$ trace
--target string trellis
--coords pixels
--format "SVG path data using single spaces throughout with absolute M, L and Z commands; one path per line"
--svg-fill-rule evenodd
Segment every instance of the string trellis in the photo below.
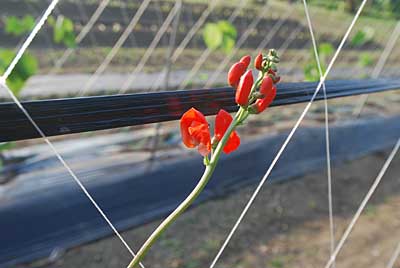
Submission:
M 254 201 L 262 187 L 267 180 L 274 167 L 309 110 L 320 89 L 323 89 L 325 100 L 325 124 L 328 190 L 331 245 L 331 254 L 325 268 L 331 267 L 334 263 L 337 256 L 351 232 L 366 205 L 378 186 L 400 147 L 400 138 L 396 143 L 371 187 L 367 193 L 358 209 L 337 245 L 334 245 L 331 178 L 329 132 L 328 105 L 326 97 L 325 81 L 362 11 L 367 1 L 363 0 L 341 41 L 324 74 L 319 61 L 318 51 L 306 2 L 303 0 L 308 24 L 320 76 L 320 80 L 310 100 L 292 129 L 243 210 L 211 264 L 210 268 L 214 267 Z M 0 79 L 0 85 L 9 95 L 39 134 L 93 205 L 131 254 L 135 254 L 115 227 L 87 190 L 80 180 L 53 144 L 43 132 L 28 112 L 6 84 L 6 80 L 9 76 L 22 56 L 60 0 L 52 0 L 42 16 L 37 22 L 35 26 Z M 106 68 L 131 32 L 150 1 L 148 0 L 143 2 L 127 28 L 104 61 L 80 93 L 87 91 L 97 78 Z M 121 94 L 130 86 L 139 70 L 144 66 L 180 7 L 180 5 L 175 4 L 143 57 L 122 89 Z M 207 83 L 207 86 L 214 82 L 216 78 L 247 38 L 252 30 L 258 24 L 266 10 L 266 4 L 256 19 L 249 25 L 249 29 L 242 35 L 237 44 L 233 53 L 224 59 L 218 67 L 216 73 Z M 395 42 L 400 34 L 400 25 L 398 23 L 379 62 L 374 71 L 373 76 L 377 76 L 383 68 L 385 62 L 394 46 Z M 110 0 L 103 0 L 99 6 L 77 38 L 78 43 L 84 38 L 107 5 Z M 394 263 L 400 252 L 400 243 L 396 248 L 389 262 L 387 267 L 393 267 Z M 59 68 L 73 51 L 68 49 L 55 67 Z M 172 58 L 176 60 L 187 43 L 183 42 L 181 50 L 176 50 Z M 263 40 L 258 47 L 264 47 L 273 35 L 269 38 Z M 295 36 L 300 30 L 296 29 L 291 35 Z M 193 35 L 200 26 L 195 29 Z

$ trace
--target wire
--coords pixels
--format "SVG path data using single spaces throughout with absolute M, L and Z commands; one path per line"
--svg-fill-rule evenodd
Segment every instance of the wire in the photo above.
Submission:
M 36 123 L 26 109 L 22 105 L 10 88 L 7 86 L 6 81 L 9 76 L 12 72 L 19 60 L 22 56 L 44 24 L 56 6 L 59 0 L 53 0 L 48 7 L 23 44 L 13 60 L 8 67 L 5 72 L 0 78 L 0 84 L 7 92 L 11 98 L 17 106 L 23 113 L 43 139 L 53 152 L 57 158 L 65 168 L 75 181 L 97 210 L 113 231 L 132 255 L 135 256 L 135 254 L 123 238 L 119 233 L 112 223 L 81 182 L 76 175 L 63 158 L 41 129 Z M 140 264 L 142 268 L 145 267 L 141 264 Z
M 363 0 L 357 12 L 339 45 L 336 51 L 327 68 L 325 73 L 322 77 L 310 101 L 306 106 L 300 117 L 297 121 L 284 142 L 282 146 L 273 160 L 267 171 L 258 185 L 245 207 L 241 213 L 227 237 L 210 266 L 210 268 L 213 268 L 219 259 L 227 245 L 230 241 L 247 212 L 251 206 L 268 177 L 288 144 L 302 121 L 306 114 L 310 108 L 312 103 L 316 97 L 321 87 L 330 71 L 345 43 L 353 27 L 365 5 L 367 0 Z
M 396 261 L 400 254 L 400 242 L 399 242 L 388 263 L 386 267 L 387 268 L 393 268 Z
M 353 228 L 372 195 L 375 191 L 384 175 L 389 166 L 397 152 L 400 146 L 400 137 L 396 143 L 389 156 L 386 160 L 383 166 L 371 187 L 362 201 L 360 205 L 352 219 L 338 243 L 333 253 L 324 268 L 329 268 L 332 264 L 336 258 L 338 254 L 351 232 Z
M 78 96 L 82 96 L 89 90 L 90 90 L 93 85 L 99 77 L 106 69 L 130 34 L 133 30 L 143 14 L 151 0 L 144 0 L 141 4 L 137 11 L 128 25 L 125 30 L 117 41 L 112 48 L 95 72 L 89 79 L 80 91 L 79 90 Z
M 333 217 L 332 190 L 331 160 L 330 149 L 329 125 L 328 104 L 326 90 L 326 86 L 324 82 L 322 85 L 323 89 L 324 99 L 325 124 L 325 136 L 326 158 L 327 171 L 328 187 L 328 201 L 329 215 L 330 237 L 330 254 L 332 255 L 334 251 L 335 246 L 334 225 Z M 323 73 L 318 52 L 317 43 L 315 38 L 310 16 L 306 0 L 303 0 L 304 8 L 312 42 L 315 59 L 317 63 L 318 71 L 321 78 Z M 336 267 L 335 263 L 333 263 L 332 267 Z
M 197 74 L 200 68 L 204 63 L 213 51 L 212 49 L 208 48 L 207 49 L 203 51 L 203 52 L 197 60 L 195 64 L 189 72 L 187 76 L 183 79 L 182 83 L 179 86 L 179 88 L 185 88 L 189 84 L 191 79 Z M 247 4 L 247 0 L 239 2 L 241 3 L 234 11 L 228 19 L 228 22 L 233 23 L 233 22 L 237 17 L 240 13 L 245 4 Z
M 180 9 L 181 7 L 181 2 L 179 1 L 177 2 L 176 2 L 173 8 L 170 12 L 162 25 L 154 38 L 142 57 L 139 63 L 129 75 L 127 79 L 123 85 L 122 85 L 121 89 L 118 94 L 122 94 L 127 90 L 128 90 L 131 85 L 136 78 L 137 74 L 142 70 L 155 49 L 159 42 L 161 38 L 167 30 L 173 19 Z
M 75 44 L 78 45 L 83 40 L 93 27 L 96 22 L 108 4 L 110 0 L 103 0 L 99 5 L 87 23 L 82 29 L 75 39 Z M 49 74 L 53 74 L 59 71 L 59 70 L 67 60 L 71 54 L 75 51 L 75 48 L 68 48 L 58 60 L 50 71 Z
M 396 25 L 383 51 L 374 69 L 373 70 L 371 77 L 374 78 L 378 78 L 383 69 L 385 64 L 388 60 L 389 56 L 393 50 L 396 43 L 400 35 L 400 20 Z M 355 108 L 353 112 L 353 116 L 358 117 L 359 117 L 368 99 L 369 95 L 368 94 L 363 96 L 359 103 Z

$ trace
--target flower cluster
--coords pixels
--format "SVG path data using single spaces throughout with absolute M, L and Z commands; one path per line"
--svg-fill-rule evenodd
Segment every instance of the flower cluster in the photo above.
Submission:
M 219 111 L 215 119 L 215 127 L 213 139 L 211 137 L 209 125 L 204 115 L 199 111 L 193 108 L 184 113 L 180 122 L 181 132 L 183 143 L 189 148 L 193 148 L 197 147 L 199 152 L 202 156 L 207 157 L 217 146 L 222 140 L 228 129 L 230 129 L 223 146 L 222 150 L 227 154 L 237 149 L 240 144 L 240 139 L 234 128 L 241 123 L 251 114 L 258 114 L 265 110 L 272 102 L 276 95 L 276 84 L 281 80 L 277 73 L 277 69 L 276 65 L 280 60 L 275 50 L 271 50 L 265 57 L 262 53 L 258 54 L 254 61 L 254 66 L 259 72 L 258 79 L 254 82 L 253 74 L 251 69 L 247 70 L 251 61 L 251 57 L 247 55 L 241 58 L 239 62 L 233 64 L 228 73 L 228 84 L 236 89 L 235 100 L 240 108 L 234 120 L 228 112 L 222 109 Z M 229 127 L 233 124 L 232 128 Z
M 189 148 L 193 148 L 198 147 L 199 153 L 203 156 L 207 156 L 211 152 L 212 146 L 210 131 L 208 123 L 204 115 L 193 107 L 182 116 L 180 123 L 181 134 L 183 143 Z M 215 119 L 215 128 L 213 140 L 214 146 L 221 140 L 233 119 L 229 113 L 222 109 L 221 108 Z M 227 154 L 237 149 L 240 144 L 240 139 L 235 130 L 230 135 L 230 136 L 223 150 Z
M 237 89 L 236 92 L 235 99 L 236 103 L 246 109 L 248 112 L 253 114 L 260 113 L 266 109 L 272 102 L 276 95 L 276 84 L 280 81 L 280 77 L 276 74 L 277 70 L 276 63 L 280 62 L 275 50 L 270 50 L 267 56 L 265 56 L 261 53 L 257 55 L 254 62 L 254 66 L 259 72 L 259 76 L 255 84 L 254 81 L 252 70 L 247 70 L 250 63 L 250 56 L 245 56 L 238 62 L 232 66 L 228 73 L 228 84 Z

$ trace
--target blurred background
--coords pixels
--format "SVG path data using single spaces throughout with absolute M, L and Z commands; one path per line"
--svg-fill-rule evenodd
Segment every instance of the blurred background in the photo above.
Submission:
M 319 81 L 319 76 L 302 1 L 266 0 L 184 0 L 180 1 L 160 0 L 61 0 L 13 71 L 6 83 L 20 100 L 26 101 L 134 93 L 141 93 L 221 87 L 226 85 L 226 74 L 232 64 L 248 53 L 253 57 L 272 48 L 276 49 L 281 59 L 279 70 L 283 82 Z M 49 149 L 42 139 L 0 143 L 0 267 L 125 267 L 130 259 L 130 254 L 117 239 Z M 53 137 L 50 139 L 117 226 L 133 249 L 137 249 L 159 222 L 191 189 L 202 169 L 200 157 L 193 151 L 184 149 L 180 141 L 179 122 L 161 123 Z M 325 155 L 324 102 L 315 102 L 272 175 L 274 183 L 267 183 L 219 262 L 218 267 L 322 267 L 329 258 L 329 220 Z M 273 108 L 259 116 L 250 118 L 248 125 L 238 130 L 243 142 L 236 155 L 223 158 L 225 165 L 215 177 L 201 201 L 207 200 L 184 215 L 162 238 L 144 260 L 145 267 L 204 267 L 210 264 L 230 229 L 288 133 L 304 109 L 305 103 Z M 400 96 L 396 90 L 382 93 L 329 100 L 328 110 L 331 135 L 333 207 L 336 239 L 340 237 L 388 155 L 399 134 Z M 328 80 L 395 79 L 400 75 L 400 50 L 398 46 L 400 0 L 370 0 L 366 5 L 329 75 Z M 338 257 L 338 267 L 385 267 L 400 240 L 400 157 L 396 156 L 381 185 L 366 209 L 349 240 Z M 327 66 L 362 1 L 356 0 L 309 0 L 308 4 L 323 69 Z M 46 0 L 2 0 L 0 11 L 0 73 L 3 73 L 49 4 Z M 0 90 L 1 103 L 11 102 L 6 91 Z

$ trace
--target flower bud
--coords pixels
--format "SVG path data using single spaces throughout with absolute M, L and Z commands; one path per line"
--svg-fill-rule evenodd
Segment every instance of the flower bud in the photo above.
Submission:
M 253 79 L 252 71 L 248 70 L 240 79 L 237 89 L 235 97 L 236 103 L 239 105 L 244 106 L 248 104 L 249 95 L 253 85 L 254 80 Z
M 261 71 L 262 69 L 263 56 L 262 53 L 259 53 L 256 57 L 254 62 L 255 68 Z
M 248 55 L 244 56 L 240 59 L 240 63 L 241 62 L 245 65 L 246 69 L 247 69 L 250 63 L 251 59 L 252 58 Z
M 251 107 L 252 111 L 253 111 L 256 113 L 260 113 L 266 109 L 272 102 L 274 99 L 276 95 L 276 88 L 274 85 L 272 88 L 268 93 L 263 99 L 258 99 Z
M 272 89 L 273 85 L 273 81 L 271 77 L 266 75 L 262 82 L 260 88 L 260 93 L 264 95 L 265 96 L 267 96 Z
M 243 75 L 247 68 L 244 63 L 240 62 L 237 62 L 231 67 L 228 73 L 228 84 L 232 86 L 233 87 L 237 87 L 238 84 L 241 76 Z

